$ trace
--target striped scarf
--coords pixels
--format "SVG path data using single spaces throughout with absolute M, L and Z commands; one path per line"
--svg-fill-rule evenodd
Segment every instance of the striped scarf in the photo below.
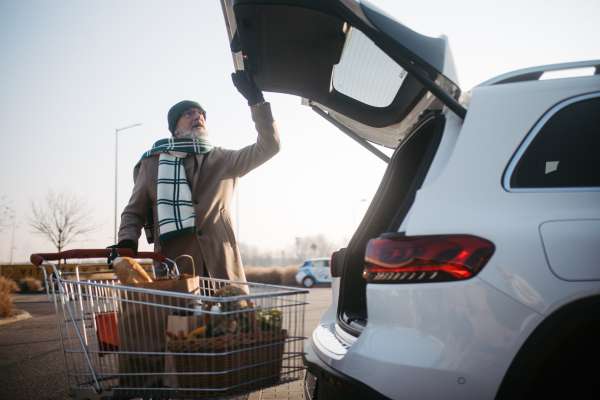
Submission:
M 159 159 L 157 189 L 157 207 L 159 235 L 159 243 L 172 238 L 195 232 L 195 215 L 193 207 L 191 190 L 187 182 L 183 160 L 187 156 L 195 153 L 208 154 L 213 148 L 208 140 L 202 139 L 169 138 L 157 141 L 142 157 L 136 166 L 138 169 L 142 160 L 153 155 L 159 154 Z M 145 231 L 149 244 L 154 242 L 153 234 L 154 230 L 153 211 L 150 209 Z

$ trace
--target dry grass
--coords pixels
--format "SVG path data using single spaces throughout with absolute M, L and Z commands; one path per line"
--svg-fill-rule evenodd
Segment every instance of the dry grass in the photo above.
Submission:
M 9 317 L 11 312 L 13 301 L 13 293 L 19 290 L 14 281 L 7 279 L 4 277 L 0 277 L 0 318 Z
M 21 292 L 36 292 L 41 290 L 42 286 L 40 282 L 36 279 L 32 277 L 27 277 L 23 279 L 20 279 L 18 285 Z
M 296 286 L 295 276 L 299 267 L 298 265 L 292 265 L 285 267 L 252 267 L 248 266 L 244 267 L 247 281 L 252 282 L 276 285 L 291 286 Z
M 11 293 L 11 294 L 19 291 L 19 288 L 17 284 L 13 280 L 5 278 L 6 277 L 0 277 L 0 291 L 5 292 Z

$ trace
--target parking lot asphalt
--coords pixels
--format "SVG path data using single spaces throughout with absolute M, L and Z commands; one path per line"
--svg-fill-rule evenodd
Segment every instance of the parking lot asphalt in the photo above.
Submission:
M 45 293 L 41 294 L 14 294 L 14 308 L 29 312 L 31 318 L 0 325 L 0 397 L 4 399 L 20 400 L 31 399 L 51 399 L 62 400 L 71 399 L 68 388 L 64 361 L 59 336 L 56 314 L 54 304 L 49 302 Z M 331 302 L 331 287 L 317 287 L 311 289 L 307 297 L 304 331 L 305 336 L 310 336 Z M 266 400 L 270 399 L 295 400 L 304 399 L 303 381 L 296 381 L 237 397 L 252 400 Z

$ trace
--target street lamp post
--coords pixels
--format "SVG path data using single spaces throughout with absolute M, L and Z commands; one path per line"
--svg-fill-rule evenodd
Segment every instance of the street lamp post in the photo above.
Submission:
M 118 135 L 119 131 L 125 130 L 134 127 L 142 125 L 141 123 L 121 128 L 115 130 L 115 199 L 114 222 L 114 243 L 117 244 L 117 196 L 118 166 Z
M 368 200 L 366 199 L 362 199 L 353 202 L 353 229 L 356 229 L 355 206 L 357 203 L 362 202 L 364 202 Z
M 13 223 L 12 230 L 11 248 L 10 255 L 10 265 L 14 264 L 13 263 L 13 253 L 15 248 L 14 243 L 15 232 L 16 224 L 16 211 L 13 209 L 12 211 L 13 213 L 11 217 Z

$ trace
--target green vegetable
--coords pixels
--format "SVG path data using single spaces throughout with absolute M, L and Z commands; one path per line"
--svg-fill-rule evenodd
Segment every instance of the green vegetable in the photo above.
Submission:
M 276 309 L 264 310 L 259 309 L 257 311 L 260 327 L 262 331 L 267 331 L 281 329 L 282 325 L 282 316 L 281 311 Z
M 243 333 L 247 333 L 249 332 L 251 327 L 250 322 L 250 315 L 252 315 L 248 312 L 243 312 L 238 315 L 238 326 L 239 332 Z

